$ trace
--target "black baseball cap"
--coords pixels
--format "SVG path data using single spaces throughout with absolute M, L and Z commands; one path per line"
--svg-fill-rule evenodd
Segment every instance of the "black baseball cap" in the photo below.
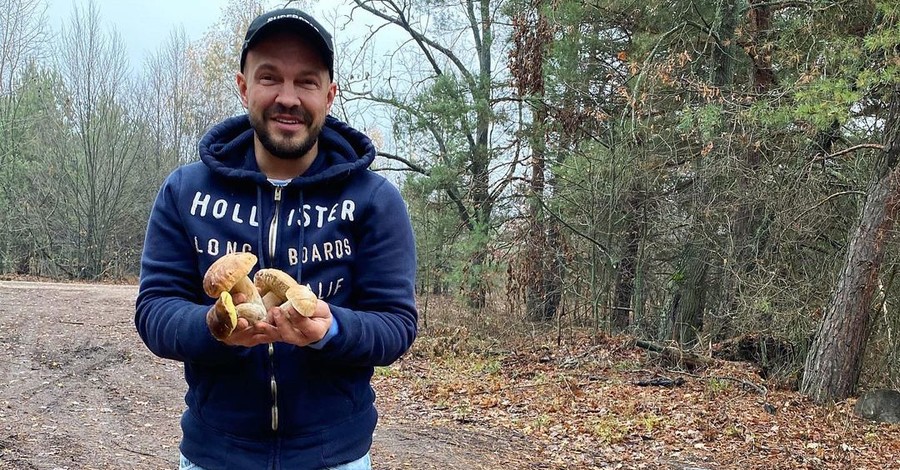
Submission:
M 274 31 L 291 31 L 307 39 L 320 53 L 325 64 L 328 68 L 330 77 L 333 81 L 334 48 L 331 35 L 319 22 L 303 11 L 296 9 L 285 8 L 271 11 L 263 14 L 254 19 L 249 26 L 242 47 L 240 62 L 240 70 L 243 71 L 248 50 L 268 33 Z

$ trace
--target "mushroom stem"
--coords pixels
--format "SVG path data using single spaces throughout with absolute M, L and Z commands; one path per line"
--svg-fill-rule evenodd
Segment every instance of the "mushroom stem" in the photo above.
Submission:
M 264 304 L 257 289 L 248 276 L 244 276 L 237 280 L 237 281 L 230 291 L 232 295 L 242 293 L 247 296 L 247 302 L 256 304 L 264 307 Z
M 246 302 L 235 306 L 236 313 L 238 317 L 246 318 L 251 324 L 266 320 L 267 312 L 261 304 Z
M 266 310 L 267 311 L 273 307 L 279 306 L 282 303 L 283 299 L 278 296 L 275 292 L 270 291 L 266 293 L 262 297 L 263 304 Z

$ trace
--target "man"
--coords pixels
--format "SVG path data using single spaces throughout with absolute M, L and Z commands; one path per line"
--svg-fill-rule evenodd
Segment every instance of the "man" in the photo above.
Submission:
M 237 84 L 247 115 L 231 118 L 212 128 L 199 144 L 201 161 L 174 170 L 161 188 L 151 214 L 146 235 L 135 321 L 141 338 L 155 355 L 184 362 L 187 408 L 182 417 L 181 468 L 224 469 L 366 469 L 377 416 L 370 382 L 375 366 L 391 364 L 409 348 L 417 333 L 417 313 L 414 301 L 415 252 L 413 235 L 405 206 L 396 187 L 368 169 L 376 153 L 368 137 L 328 115 L 337 91 L 333 79 L 333 48 L 331 37 L 315 19 L 296 9 L 280 9 L 257 17 L 246 32 Z M 206 318 L 216 307 L 202 289 L 202 276 L 217 258 L 234 251 L 248 251 L 258 256 L 258 268 L 279 268 L 310 287 L 319 298 L 313 316 L 305 319 L 289 307 L 269 309 L 267 320 L 252 324 L 241 318 L 234 332 L 220 342 L 212 337 Z

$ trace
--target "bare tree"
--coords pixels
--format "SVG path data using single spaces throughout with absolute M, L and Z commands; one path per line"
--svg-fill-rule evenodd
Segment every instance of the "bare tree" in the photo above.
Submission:
M 106 274 L 111 249 L 110 241 L 121 225 L 136 217 L 134 205 L 138 205 L 143 166 L 146 162 L 146 133 L 128 97 L 132 92 L 124 46 L 116 33 L 102 31 L 99 10 L 91 3 L 83 9 L 76 7 L 70 20 L 63 29 L 56 53 L 56 68 L 66 92 L 66 100 L 61 109 L 46 109 L 47 114 L 60 113 L 63 117 L 47 134 L 47 173 L 54 181 L 50 185 L 65 208 L 52 236 L 64 247 L 63 255 L 56 259 L 57 264 L 71 276 L 81 278 L 96 278 Z
M 190 61 L 190 43 L 184 30 L 180 28 L 172 31 L 164 44 L 146 60 L 144 70 L 145 89 L 144 93 L 147 97 L 145 106 L 149 126 L 152 132 L 154 162 L 161 175 L 166 174 L 173 168 L 189 158 L 185 151 L 190 147 L 186 139 L 195 136 L 190 134 L 188 112 L 192 85 L 198 81 L 190 75 L 194 69 Z
M 45 14 L 47 6 L 44 0 L 0 0 L 0 94 L 8 95 L 15 89 L 16 83 L 21 77 L 20 72 L 29 62 L 38 59 L 42 52 L 41 46 L 48 37 L 48 32 L 44 26 L 46 23 Z
M 231 0 L 222 8 L 220 19 L 200 40 L 192 50 L 194 72 L 200 79 L 194 86 L 199 85 L 199 96 L 203 97 L 202 106 L 197 107 L 196 122 L 210 125 L 218 122 L 223 117 L 237 114 L 243 111 L 240 101 L 235 79 L 239 66 L 240 53 L 246 29 L 252 20 L 268 8 L 266 0 Z

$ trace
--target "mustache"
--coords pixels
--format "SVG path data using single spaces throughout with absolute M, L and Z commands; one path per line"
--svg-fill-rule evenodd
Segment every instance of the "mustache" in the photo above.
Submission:
M 288 107 L 279 104 L 275 104 L 266 110 L 265 115 L 266 118 L 270 118 L 274 115 L 289 115 L 299 119 L 306 124 L 310 124 L 313 119 L 310 113 L 309 113 L 300 106 Z

